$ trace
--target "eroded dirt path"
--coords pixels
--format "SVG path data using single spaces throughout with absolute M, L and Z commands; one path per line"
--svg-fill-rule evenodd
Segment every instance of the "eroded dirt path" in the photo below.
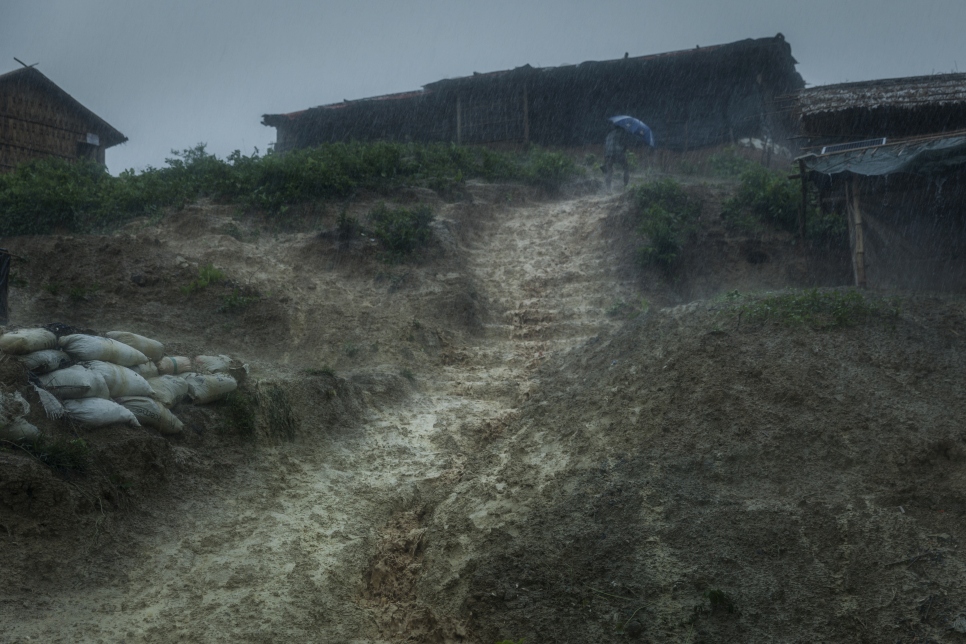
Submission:
M 570 348 L 616 324 L 605 312 L 618 299 L 632 300 L 632 285 L 620 283 L 610 268 L 601 225 L 615 202 L 601 196 L 497 210 L 465 244 L 466 264 L 490 305 L 490 321 L 477 341 L 456 348 L 460 358 L 419 379 L 418 390 L 400 406 L 372 407 L 368 421 L 357 429 L 326 437 L 317 443 L 259 450 L 248 465 L 205 490 L 187 491 L 176 513 L 159 513 L 157 531 L 144 536 L 138 558 L 120 564 L 126 573 L 108 582 L 76 580 L 62 592 L 32 599 L 6 613 L 0 641 L 257 642 L 265 641 L 371 642 L 393 640 L 391 608 L 359 600 L 366 593 L 366 572 L 381 531 L 393 515 L 425 491 L 451 485 L 462 476 L 466 445 L 459 438 L 461 428 L 497 426 L 528 393 L 530 373 L 550 354 Z

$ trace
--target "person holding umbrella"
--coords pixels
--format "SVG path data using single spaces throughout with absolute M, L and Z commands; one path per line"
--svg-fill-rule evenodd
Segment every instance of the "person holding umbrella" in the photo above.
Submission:
M 650 128 L 638 119 L 628 116 L 614 116 L 609 119 L 613 125 L 605 140 L 604 170 L 606 187 L 610 191 L 613 167 L 615 163 L 623 167 L 624 188 L 629 184 L 629 168 L 627 160 L 626 149 L 630 143 L 645 143 L 653 148 L 655 144 L 653 133 Z

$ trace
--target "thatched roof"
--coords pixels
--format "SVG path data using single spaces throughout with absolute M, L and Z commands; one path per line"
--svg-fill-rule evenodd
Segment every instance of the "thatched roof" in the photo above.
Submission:
M 797 95 L 798 105 L 801 116 L 806 117 L 822 113 L 837 112 L 853 109 L 903 108 L 912 109 L 927 106 L 937 106 L 955 104 L 966 104 L 966 74 L 957 73 L 856 82 L 815 87 L 801 90 Z

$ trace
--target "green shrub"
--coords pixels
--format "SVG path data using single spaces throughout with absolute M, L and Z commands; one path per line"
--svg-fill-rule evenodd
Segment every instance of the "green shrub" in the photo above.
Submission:
M 241 312 L 260 300 L 260 295 L 237 288 L 233 288 L 231 293 L 226 294 L 222 296 L 222 304 L 218 307 L 217 311 L 223 313 L 236 313 Z
M 431 225 L 435 217 L 428 206 L 418 206 L 414 208 L 389 208 L 385 204 L 381 204 L 369 212 L 370 231 L 373 237 L 380 241 L 384 248 L 392 255 L 397 257 L 411 254 L 414 250 L 425 245 L 431 238 L 432 234 Z
M 49 234 L 59 230 L 70 231 L 76 229 L 84 213 L 102 215 L 110 208 L 110 195 L 109 184 L 114 180 L 101 165 L 87 161 L 72 164 L 65 160 L 49 158 L 30 161 L 19 165 L 14 173 L 0 174 L 0 232 L 3 236 L 31 234 Z
M 534 147 L 528 156 L 523 173 L 524 179 L 528 182 L 551 191 L 559 190 L 565 184 L 581 172 L 572 158 L 561 153 L 549 152 Z
M 60 436 L 51 437 L 41 436 L 32 444 L 28 444 L 23 447 L 40 460 L 49 466 L 56 469 L 86 470 L 89 466 L 91 461 L 91 454 L 89 446 L 83 439 Z
M 216 268 L 210 263 L 199 267 L 198 272 L 198 278 L 187 285 L 181 288 L 182 292 L 187 295 L 208 287 L 211 283 L 217 283 L 223 281 L 226 277 L 224 272 Z
M 134 218 L 180 207 L 203 196 L 224 203 L 237 203 L 278 215 L 284 214 L 291 205 L 330 199 L 345 199 L 362 189 L 386 193 L 403 186 L 419 186 L 450 193 L 470 178 L 498 181 L 517 181 L 554 190 L 582 172 L 569 156 L 532 147 L 527 153 L 500 152 L 484 148 L 441 143 L 429 144 L 384 142 L 334 143 L 284 153 L 246 156 L 236 151 L 223 160 L 207 152 L 205 144 L 172 153 L 163 168 L 149 168 L 138 174 L 128 169 L 115 178 L 96 162 L 43 159 L 20 164 L 14 172 L 0 175 L 0 236 L 52 233 L 61 230 L 71 232 L 96 232 L 120 225 Z
M 649 244 L 642 249 L 641 257 L 642 263 L 670 268 L 684 244 L 695 229 L 696 223 L 701 211 L 701 203 L 687 194 L 679 184 L 672 180 L 663 180 L 642 185 L 635 190 L 634 199 L 638 220 L 638 231 L 647 238 Z
M 834 213 L 824 213 L 816 208 L 808 210 L 805 225 L 805 234 L 807 239 L 814 241 L 822 241 L 833 247 L 849 248 L 848 222 L 844 216 Z
M 356 238 L 363 232 L 362 226 L 357 218 L 351 216 L 343 210 L 340 214 L 337 220 L 336 232 L 339 240 L 346 241 Z
M 733 227 L 748 231 L 757 230 L 762 223 L 770 225 L 785 231 L 794 232 L 798 230 L 799 205 L 801 198 L 800 187 L 781 174 L 770 171 L 762 167 L 746 170 L 741 176 L 741 183 L 735 195 L 724 203 L 723 218 Z
M 740 153 L 738 148 L 734 146 L 729 146 L 708 157 L 707 166 L 710 173 L 715 176 L 728 178 L 739 177 L 746 172 L 761 168 L 760 164 L 745 157 Z

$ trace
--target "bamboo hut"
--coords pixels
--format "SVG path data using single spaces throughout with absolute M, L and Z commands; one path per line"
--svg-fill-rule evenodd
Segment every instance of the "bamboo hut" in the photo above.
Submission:
M 126 141 L 126 137 L 76 100 L 32 66 L 0 75 L 0 171 L 11 171 L 20 163 L 34 158 L 53 157 L 71 160 L 88 159 L 105 164 L 105 149 Z
M 632 114 L 650 124 L 661 148 L 685 151 L 750 138 L 784 142 L 793 123 L 775 108 L 775 99 L 804 87 L 789 45 L 781 34 L 772 38 L 754 39 L 675 52 L 546 68 L 522 67 L 429 83 L 422 90 L 326 105 L 292 113 L 263 115 L 263 124 L 277 128 L 276 150 L 280 152 L 338 141 L 402 140 L 468 143 L 535 143 L 546 146 L 600 145 L 607 133 L 609 115 Z
M 795 102 L 807 153 L 798 159 L 805 194 L 806 181 L 817 186 L 822 209 L 848 219 L 855 285 L 862 287 L 917 289 L 966 293 L 966 73 L 929 76 L 891 79 L 810 88 L 797 93 Z

